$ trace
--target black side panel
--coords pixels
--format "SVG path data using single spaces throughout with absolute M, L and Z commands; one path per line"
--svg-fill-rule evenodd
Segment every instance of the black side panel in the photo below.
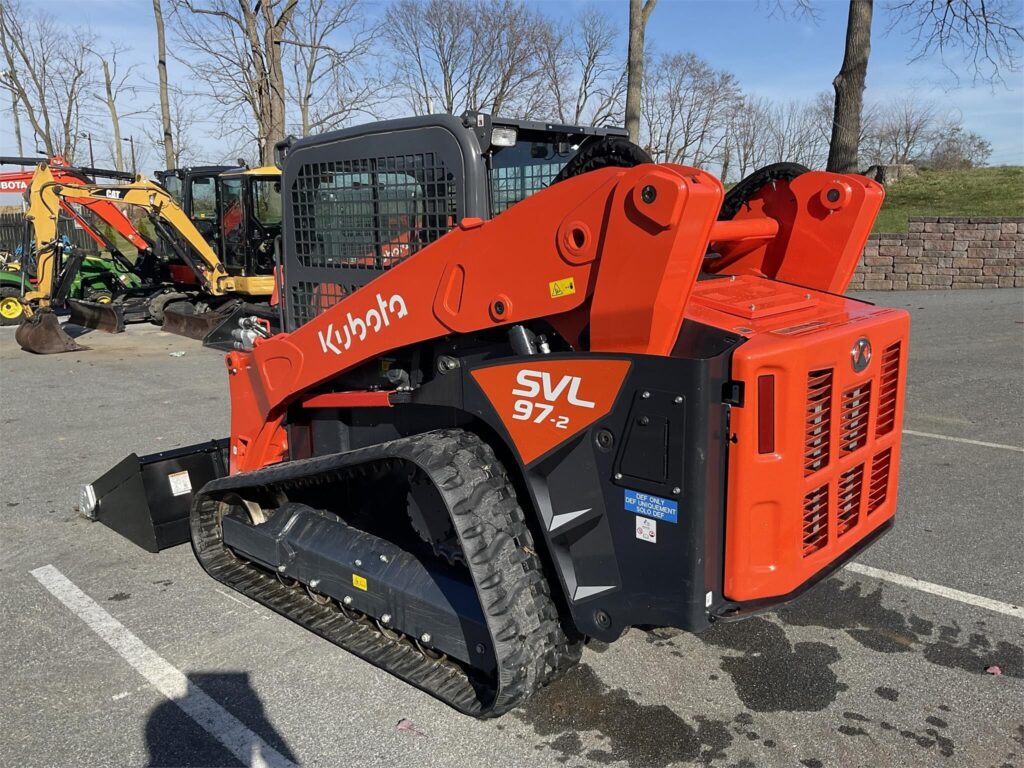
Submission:
M 698 631 L 708 625 L 709 610 L 721 600 L 722 559 L 728 406 L 721 402 L 722 385 L 728 378 L 731 349 L 727 344 L 723 354 L 705 359 L 630 357 L 633 364 L 610 414 L 527 466 L 520 465 L 541 529 L 577 628 L 587 635 L 611 641 L 630 625 L 663 625 Z M 466 409 L 482 417 L 510 446 L 511 441 L 498 415 L 470 375 L 464 377 Z M 574 354 L 572 360 L 623 357 L 610 355 Z M 510 358 L 495 362 L 508 364 L 537 358 Z

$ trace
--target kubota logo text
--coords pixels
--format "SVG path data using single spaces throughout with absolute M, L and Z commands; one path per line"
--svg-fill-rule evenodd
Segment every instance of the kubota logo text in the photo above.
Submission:
M 512 389 L 512 395 L 520 398 L 513 403 L 513 419 L 523 421 L 530 420 L 539 424 L 547 420 L 560 429 L 567 429 L 570 424 L 570 417 L 566 415 L 552 415 L 563 394 L 566 404 L 589 409 L 595 409 L 595 403 L 581 398 L 579 391 L 581 384 L 581 376 L 562 375 L 556 385 L 550 372 L 522 369 L 516 375 L 517 387 Z
M 339 356 L 356 341 L 363 341 L 369 333 L 376 333 L 390 325 L 391 320 L 405 317 L 408 313 L 405 301 L 401 295 L 395 293 L 386 302 L 378 292 L 376 296 L 377 306 L 368 310 L 364 316 L 353 316 L 352 312 L 347 313 L 346 322 L 337 330 L 333 323 L 329 323 L 326 329 L 318 332 L 318 337 L 324 354 L 330 352 Z

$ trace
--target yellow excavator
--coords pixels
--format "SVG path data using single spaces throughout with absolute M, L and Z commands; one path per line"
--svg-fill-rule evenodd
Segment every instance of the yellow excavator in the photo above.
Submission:
M 29 351 L 44 354 L 82 349 L 61 329 L 51 306 L 65 303 L 59 291 L 62 258 L 56 229 L 61 202 L 80 202 L 99 199 L 144 210 L 161 240 L 170 250 L 163 263 L 150 270 L 146 286 L 107 304 L 68 300 L 74 323 L 112 332 L 124 329 L 125 298 L 143 307 L 142 315 L 166 326 L 167 330 L 200 339 L 225 322 L 239 302 L 266 302 L 274 292 L 274 274 L 247 274 L 248 270 L 229 270 L 167 190 L 141 175 L 129 184 L 104 185 L 98 184 L 66 185 L 57 182 L 44 162 L 36 169 L 30 188 L 27 218 L 34 230 L 37 247 L 37 286 L 23 297 L 26 319 L 15 335 L 20 345 Z

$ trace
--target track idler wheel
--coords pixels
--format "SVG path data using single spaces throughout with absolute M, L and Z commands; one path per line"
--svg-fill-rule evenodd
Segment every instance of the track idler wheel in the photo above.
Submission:
M 20 346 L 27 351 L 42 355 L 81 351 L 89 348 L 80 345 L 63 330 L 56 316 L 51 310 L 37 310 L 33 315 L 22 322 L 15 332 L 15 339 Z

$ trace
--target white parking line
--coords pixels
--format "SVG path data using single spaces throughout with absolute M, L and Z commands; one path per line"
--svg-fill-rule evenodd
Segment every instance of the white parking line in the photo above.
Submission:
M 904 586 L 924 592 L 1007 615 L 1019 619 L 1024 619 L 1024 608 L 1007 603 L 969 593 L 880 569 L 858 563 L 853 562 L 846 565 L 845 569 L 852 572 Z
M 82 620 L 105 642 L 162 694 L 180 708 L 244 764 L 258 768 L 296 768 L 294 764 L 244 725 L 186 677 L 183 673 L 157 654 L 89 597 L 52 565 L 46 565 L 30 572 L 55 597 Z
M 903 434 L 949 441 L 980 446 L 1006 450 L 1024 453 L 1024 447 L 1015 446 L 988 442 L 939 434 L 922 432 L 913 430 L 904 429 Z

